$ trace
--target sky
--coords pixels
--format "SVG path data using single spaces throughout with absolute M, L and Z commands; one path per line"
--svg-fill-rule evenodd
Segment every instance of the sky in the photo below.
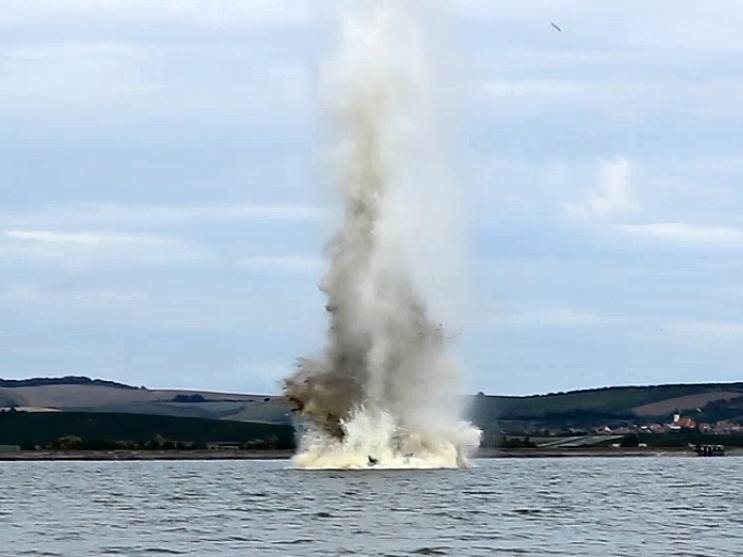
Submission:
M 0 0 L 0 378 L 81 374 L 148 386 L 274 392 L 298 355 L 320 352 L 327 322 L 318 285 L 326 265 L 322 251 L 336 224 L 337 201 L 328 185 L 326 123 L 318 98 L 318 74 L 332 53 L 338 3 L 324 0 Z M 437 84 L 447 112 L 441 118 L 450 169 L 466 217 L 465 246 L 457 259 L 466 289 L 448 324 L 466 392 L 530 394 L 611 385 L 740 380 L 743 351 L 743 3 L 720 0 L 713 7 L 692 1 L 458 1 L 444 2 L 431 34 L 445 44 Z

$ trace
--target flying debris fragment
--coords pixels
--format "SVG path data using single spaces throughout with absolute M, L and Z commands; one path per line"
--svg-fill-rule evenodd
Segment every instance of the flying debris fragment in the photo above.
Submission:
M 553 22 L 551 22 L 551 26 L 556 30 L 559 32 L 562 32 L 562 29 L 557 25 Z

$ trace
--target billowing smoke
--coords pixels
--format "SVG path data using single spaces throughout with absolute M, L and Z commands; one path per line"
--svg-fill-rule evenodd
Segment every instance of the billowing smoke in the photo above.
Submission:
M 343 225 L 328 247 L 331 266 L 321 286 L 327 297 L 326 308 L 330 318 L 327 347 L 322 358 L 300 358 L 297 371 L 285 380 L 285 395 L 306 419 L 296 463 L 305 467 L 453 467 L 465 465 L 468 452 L 478 444 L 480 431 L 461 420 L 457 368 L 446 358 L 447 338 L 441 325 L 433 321 L 412 277 L 420 273 L 399 243 L 399 216 L 424 210 L 426 205 L 396 194 L 398 190 L 413 183 L 417 196 L 426 197 L 428 188 L 424 172 L 417 176 L 410 170 L 438 164 L 420 165 L 428 154 L 422 146 L 429 145 L 427 117 L 430 88 L 420 30 L 400 0 L 376 0 L 342 20 L 340 57 L 329 69 L 333 108 L 342 131 L 338 174 L 344 209 Z

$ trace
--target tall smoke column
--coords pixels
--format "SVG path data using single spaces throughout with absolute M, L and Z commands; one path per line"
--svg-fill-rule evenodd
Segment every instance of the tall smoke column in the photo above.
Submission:
M 418 157 L 433 156 L 425 151 L 429 100 L 428 69 L 425 63 L 420 32 L 401 1 L 367 1 L 360 11 L 343 19 L 340 56 L 330 69 L 334 105 L 342 130 L 339 180 L 343 198 L 344 222 L 329 246 L 331 265 L 321 287 L 326 296 L 330 323 L 327 348 L 322 359 L 300 358 L 297 371 L 284 381 L 285 395 L 304 417 L 306 425 L 295 462 L 306 468 L 405 467 L 456 467 L 466 465 L 468 452 L 479 443 L 480 431 L 460 419 L 461 398 L 458 392 L 458 372 L 445 356 L 447 340 L 441 326 L 431 321 L 424 303 L 416 289 L 396 233 L 393 215 L 424 210 L 425 204 L 400 207 L 401 197 L 394 194 L 405 184 L 414 183 L 419 196 L 427 196 L 427 183 L 415 183 Z

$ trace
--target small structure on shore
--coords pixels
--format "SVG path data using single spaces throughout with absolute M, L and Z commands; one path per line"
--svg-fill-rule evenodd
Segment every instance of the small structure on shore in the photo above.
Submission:
M 677 411 L 673 413 L 672 422 L 669 426 L 669 429 L 673 430 L 692 429 L 697 428 L 697 424 L 695 420 L 691 417 L 683 416 Z
M 695 445 L 695 451 L 698 456 L 724 456 L 725 452 L 725 447 L 722 445 L 700 444 Z

